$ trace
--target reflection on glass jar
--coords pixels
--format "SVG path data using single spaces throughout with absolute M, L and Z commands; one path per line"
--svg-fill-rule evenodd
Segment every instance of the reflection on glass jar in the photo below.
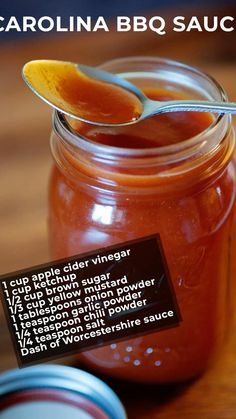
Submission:
M 172 281 L 183 320 L 180 326 L 85 352 L 78 357 L 90 366 L 110 375 L 134 381 L 163 383 L 182 381 L 198 375 L 208 366 L 224 341 L 229 307 L 229 269 L 230 239 L 235 198 L 235 167 L 232 158 L 234 139 L 230 117 L 189 112 L 161 115 L 126 128 L 101 128 L 67 120 L 60 113 L 55 113 L 53 134 L 51 140 L 53 154 L 56 162 L 52 172 L 50 187 L 50 209 L 49 213 L 50 237 L 53 258 L 61 258 L 147 236 L 156 233 L 160 234 Z M 174 97 L 206 98 L 212 100 L 225 100 L 225 95 L 220 86 L 211 78 L 193 68 L 170 61 L 147 57 L 116 60 L 101 67 L 119 74 L 141 87 L 150 97 L 164 100 Z

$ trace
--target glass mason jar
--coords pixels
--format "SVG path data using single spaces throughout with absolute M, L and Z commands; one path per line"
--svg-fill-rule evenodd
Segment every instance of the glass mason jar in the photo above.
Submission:
M 56 111 L 51 142 L 55 163 L 51 176 L 49 220 L 52 258 L 61 258 L 159 233 L 182 318 L 179 326 L 85 352 L 79 355 L 79 359 L 101 372 L 124 379 L 142 382 L 165 383 L 187 380 L 202 373 L 215 356 L 224 341 L 229 314 L 230 253 L 235 194 L 235 167 L 232 158 L 234 139 L 230 116 L 224 115 L 216 116 L 209 127 L 193 137 L 181 142 L 154 148 L 134 149 L 100 144 L 85 138 L 72 130 L 64 116 Z M 227 100 L 224 91 L 212 78 L 193 68 L 176 62 L 150 57 L 138 57 L 111 61 L 100 68 L 119 74 L 140 86 L 177 90 L 192 97 L 213 100 Z

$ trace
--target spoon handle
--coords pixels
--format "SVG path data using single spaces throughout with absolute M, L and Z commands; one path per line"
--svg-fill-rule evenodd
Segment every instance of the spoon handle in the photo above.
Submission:
M 207 112 L 211 112 L 229 114 L 236 114 L 236 103 L 232 102 L 223 102 L 188 100 L 181 100 L 177 101 L 173 101 L 163 102 L 161 104 L 156 102 L 156 107 L 155 105 L 155 101 L 151 101 L 152 105 L 151 104 L 153 115 L 155 114 L 167 112 L 188 111 Z M 149 108 L 150 112 L 152 110 Z

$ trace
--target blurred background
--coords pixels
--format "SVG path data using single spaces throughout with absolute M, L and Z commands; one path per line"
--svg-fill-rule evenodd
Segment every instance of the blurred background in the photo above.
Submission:
M 197 0 L 132 0 L 128 1 L 92 0 L 42 0 L 38 2 L 23 0 L 9 0 L 1 3 L 0 15 L 7 20 L 11 16 L 16 16 L 21 23 L 22 16 L 33 16 L 37 18 L 43 16 L 62 16 L 65 22 L 69 15 L 85 17 L 90 14 L 95 18 L 100 15 L 110 19 L 112 30 L 108 33 L 101 31 L 94 33 L 40 33 L 0 32 L 0 171 L 0 275 L 9 272 L 46 262 L 50 259 L 47 236 L 47 186 L 52 161 L 50 153 L 49 140 L 51 125 L 51 110 L 33 95 L 21 80 L 21 69 L 24 63 L 33 59 L 46 58 L 66 60 L 96 65 L 108 60 L 124 56 L 141 55 L 164 56 L 198 66 L 203 70 L 208 72 L 224 86 L 231 100 L 236 101 L 236 32 L 225 33 L 219 30 L 212 33 L 193 31 L 189 33 L 178 33 L 167 29 L 166 36 L 158 36 L 154 31 L 117 33 L 112 22 L 117 15 L 142 15 L 147 16 L 160 15 L 165 18 L 168 26 L 175 15 L 182 15 L 187 18 L 196 15 L 201 20 L 203 16 L 236 16 L 236 0 Z M 236 382 L 231 387 L 227 378 L 232 375 L 232 361 L 235 365 L 235 349 L 231 347 L 229 352 L 214 372 L 207 375 L 183 397 L 177 403 L 176 411 L 185 418 L 200 418 L 191 407 L 194 400 L 205 418 L 236 418 L 235 394 Z M 3 314 L 0 312 L 0 371 L 17 365 L 16 363 Z M 232 410 L 232 416 L 223 414 L 205 415 L 205 394 L 212 398 L 213 413 L 221 401 L 222 389 L 225 385 L 228 389 L 224 401 Z M 156 393 L 149 401 L 151 406 L 155 407 Z M 138 401 L 135 394 L 129 409 L 131 414 L 132 406 Z M 151 413 L 141 417 L 154 418 L 158 417 Z M 138 405 L 141 413 L 144 408 L 141 400 Z M 160 418 L 173 419 L 168 413 Z M 159 401 L 165 411 L 164 401 Z

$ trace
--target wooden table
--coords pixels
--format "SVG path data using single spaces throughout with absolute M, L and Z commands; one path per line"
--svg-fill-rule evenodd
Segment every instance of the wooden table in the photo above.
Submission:
M 36 58 L 53 58 L 83 62 L 89 64 L 97 64 L 116 57 L 134 55 L 154 55 L 167 56 L 196 65 L 209 72 L 224 86 L 232 100 L 236 100 L 236 38 L 234 33 L 228 34 L 217 33 L 207 34 L 169 34 L 164 37 L 159 37 L 153 33 L 120 34 L 110 33 L 63 35 L 46 36 L 20 42 L 0 43 L 0 93 L 1 97 L 0 130 L 0 171 L 0 273 L 5 273 L 48 261 L 46 210 L 47 192 L 47 184 L 51 163 L 49 147 L 49 138 L 51 121 L 49 108 L 34 97 L 21 81 L 20 72 L 22 66 L 26 61 Z M 202 377 L 189 385 L 174 387 L 139 386 L 111 382 L 126 406 L 129 418 L 138 419 L 198 419 L 202 418 L 213 419 L 236 419 L 236 334 L 232 339 L 216 364 Z M 0 370 L 17 366 L 3 315 L 0 312 Z M 60 362 L 72 362 L 69 357 Z M 227 15 L 235 12 L 227 10 Z

